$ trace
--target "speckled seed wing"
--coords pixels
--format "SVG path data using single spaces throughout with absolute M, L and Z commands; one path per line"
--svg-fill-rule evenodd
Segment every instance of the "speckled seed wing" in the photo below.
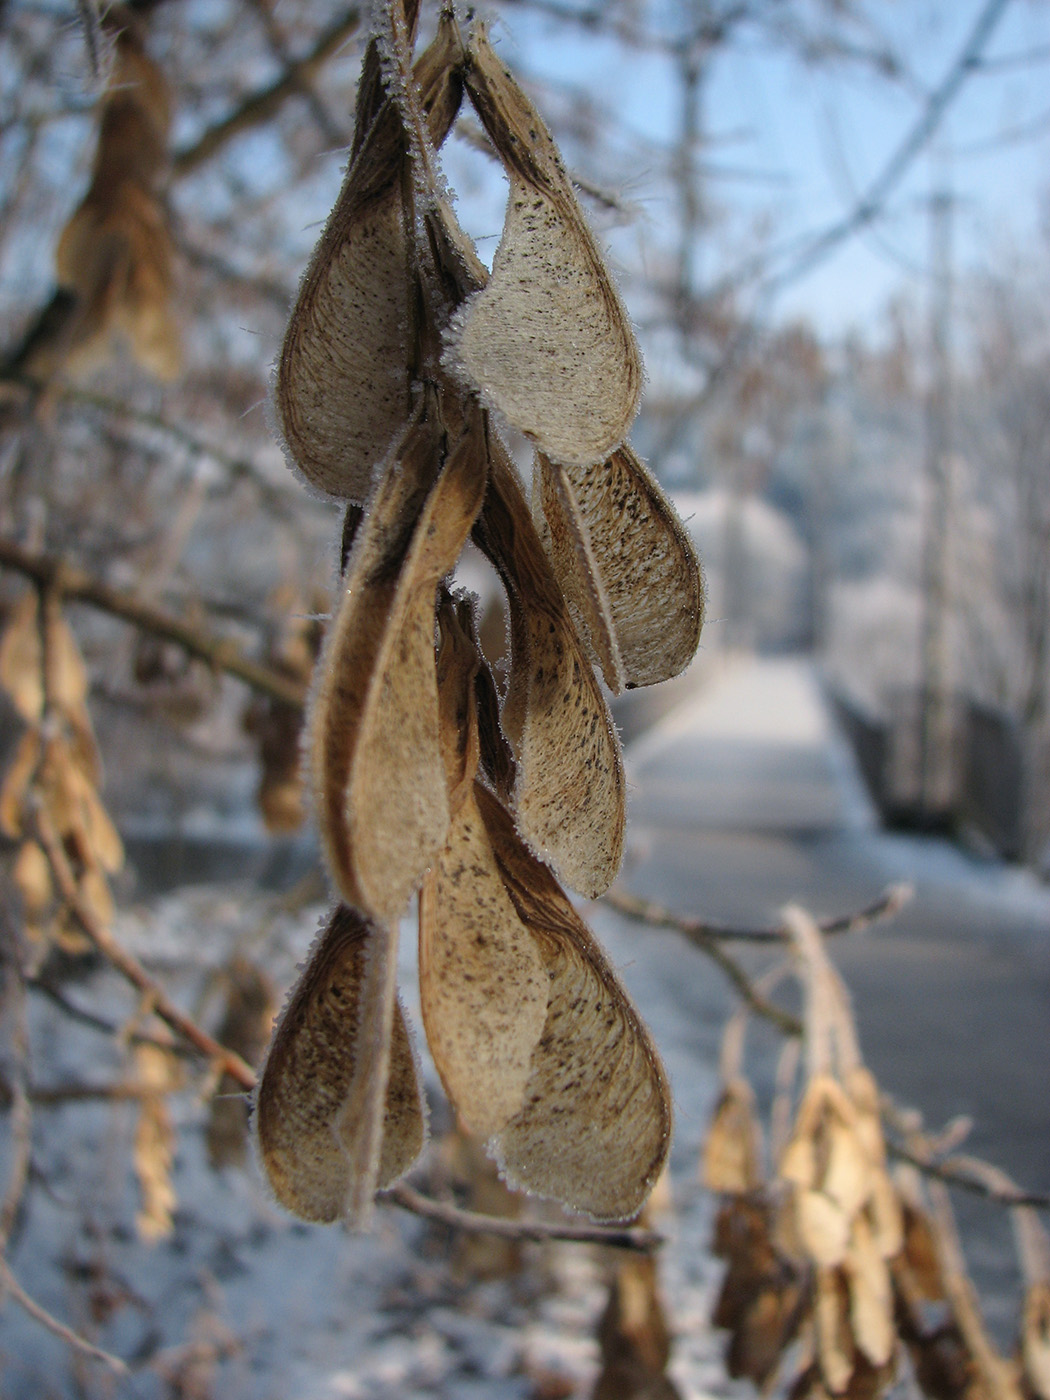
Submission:
M 482 31 L 474 35 L 464 79 L 468 94 L 509 175 L 510 190 L 505 224 L 489 284 L 468 303 L 450 344 L 450 361 L 455 370 L 516 427 L 556 460 L 587 464 L 603 460 L 623 440 L 636 411 L 642 385 L 641 361 L 628 319 L 573 192 L 554 143 L 539 114 L 495 54 Z
M 412 1050 L 401 1009 L 394 994 L 395 931 L 370 923 L 345 906 L 337 907 L 291 995 L 275 1031 L 257 1093 L 254 1121 L 261 1161 L 279 1203 L 306 1220 L 330 1222 L 346 1216 L 358 1222 L 366 1214 L 376 1188 L 389 1185 L 411 1167 L 422 1148 L 425 1134 L 424 1112 Z
M 406 903 L 448 830 L 448 800 L 438 738 L 437 683 L 434 666 L 434 605 L 438 582 L 453 567 L 483 499 L 485 466 L 481 425 L 477 421 L 441 467 L 441 439 L 427 423 L 417 425 L 388 465 L 353 547 L 343 595 L 322 654 L 311 731 L 311 764 L 323 843 L 334 881 L 347 902 L 379 918 L 393 918 Z
M 558 580 L 586 628 L 610 690 L 655 684 L 682 672 L 696 652 L 704 617 L 703 581 L 696 552 L 675 511 L 647 467 L 626 444 L 598 468 L 559 467 L 540 455 L 541 499 L 549 527 L 552 560 Z
M 439 740 L 434 638 L 435 594 L 440 581 L 453 567 L 482 503 L 486 470 L 483 427 L 477 414 L 422 501 L 420 488 L 440 461 L 441 441 L 426 423 L 414 429 L 398 459 L 392 460 L 364 521 L 352 555 L 345 591 L 321 664 L 321 680 L 314 709 L 312 764 L 322 835 L 333 876 L 346 901 L 383 921 L 401 911 L 447 834 L 449 811 Z
M 507 589 L 511 621 L 511 671 L 502 724 L 514 750 L 517 770 L 514 792 L 514 816 L 524 841 L 543 859 L 550 862 L 569 885 L 592 899 L 609 887 L 621 864 L 625 823 L 625 784 L 620 746 L 607 707 L 540 542 L 514 469 L 496 440 L 491 441 L 490 487 L 475 536 L 500 573 Z
M 502 882 L 472 791 L 478 760 L 478 738 L 473 686 L 478 660 L 472 640 L 449 611 L 442 614 L 442 643 L 439 658 L 442 734 L 453 814 L 446 845 L 423 880 L 419 910 L 420 990 L 423 1018 L 432 1055 L 450 1100 L 473 1132 L 486 1138 L 499 1129 L 521 1108 L 533 1052 L 547 1016 L 548 976 L 534 939 L 520 920 Z
M 370 493 L 374 471 L 409 418 L 410 403 L 409 239 L 401 186 L 406 147 L 400 117 L 392 100 L 377 102 L 381 89 L 376 75 L 363 85 L 354 152 L 344 185 L 307 270 L 285 337 L 277 372 L 275 399 L 278 424 L 295 462 L 313 485 L 340 498 L 364 501 Z M 421 100 L 435 145 L 443 142 L 458 110 L 461 87 L 450 66 L 458 52 L 448 25 L 441 26 L 433 44 L 415 65 Z
M 639 1210 L 666 1160 L 671 1131 L 671 1101 L 665 1074 L 646 1028 L 597 943 L 547 868 L 526 851 L 507 812 L 479 785 L 476 798 L 505 884 L 520 917 L 535 938 L 550 978 L 549 1010 L 542 1035 L 534 1053 L 523 1107 L 498 1135 L 493 1146 L 510 1183 L 604 1219 L 627 1219 Z
M 595 552 L 571 479 L 562 467 L 553 463 L 543 454 L 537 454 L 533 496 L 534 513 L 537 500 L 542 503 L 542 518 L 537 522 L 555 574 L 581 638 L 598 665 L 611 692 L 618 695 L 625 688 L 626 680 L 611 603 L 603 575 L 604 571 Z
M 366 900 L 358 885 L 353 836 L 346 821 L 346 793 L 350 775 L 362 738 L 362 714 L 390 633 L 399 582 L 415 526 L 433 483 L 439 460 L 439 444 L 429 423 L 416 423 L 386 465 L 369 510 L 359 525 L 343 582 L 343 592 L 332 617 L 316 672 L 317 684 L 310 721 L 309 754 L 320 834 L 333 879 L 348 902 L 362 908 Z M 436 747 L 436 705 L 432 757 L 440 803 L 444 804 L 444 789 Z

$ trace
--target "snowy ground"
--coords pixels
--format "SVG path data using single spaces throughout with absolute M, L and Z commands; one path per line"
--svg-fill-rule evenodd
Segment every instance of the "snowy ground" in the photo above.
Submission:
M 172 1237 L 149 1245 L 136 1235 L 137 1188 L 131 1168 L 136 1103 L 77 1103 L 37 1110 L 34 1183 L 9 1256 L 20 1282 L 49 1309 L 130 1363 L 131 1377 L 115 1381 L 98 1364 L 79 1361 L 8 1301 L 0 1318 L 0 1392 L 5 1400 L 112 1396 L 242 1400 L 409 1400 L 417 1396 L 535 1400 L 587 1394 L 598 1369 L 595 1327 L 605 1300 L 604 1261 L 583 1245 L 527 1246 L 521 1270 L 478 1281 L 448 1232 L 383 1207 L 369 1236 L 297 1224 L 270 1202 L 255 1165 L 212 1171 L 204 1153 L 206 1110 L 192 1087 L 174 1098 L 178 1131 L 173 1177 L 178 1200 Z M 839 959 L 856 991 L 864 1050 L 886 1084 L 937 1117 L 972 1111 L 991 1141 L 1006 1135 L 1009 1167 L 1032 1187 L 1050 1184 L 1050 1113 L 1042 1068 L 1049 1061 L 1050 894 L 1020 874 L 967 860 L 941 844 L 882 837 L 874 828 L 857 781 L 804 664 L 740 663 L 662 721 L 631 751 L 632 823 L 624 885 L 686 912 L 751 921 L 771 918 L 787 900 L 801 900 L 823 915 L 863 904 L 893 879 L 913 878 L 920 895 L 898 927 L 842 943 Z M 744 1394 L 721 1377 L 720 1340 L 705 1323 L 719 1270 L 706 1251 L 712 1205 L 696 1183 L 699 1150 L 716 1087 L 715 1055 L 731 999 L 718 973 L 672 934 L 638 927 L 600 906 L 588 914 L 657 1037 L 672 1080 L 677 1122 L 671 1161 L 673 1212 L 657 1223 L 670 1236 L 660 1267 L 676 1340 L 671 1372 L 685 1397 Z M 122 914 L 117 931 L 186 1006 L 209 1018 L 208 975 L 237 950 L 268 966 L 283 989 L 314 935 L 322 906 L 292 911 L 254 888 L 212 885 L 168 895 Z M 35 1083 L 109 1082 L 131 1074 L 127 1054 L 47 1001 L 32 998 Z M 67 987 L 68 1000 L 117 1022 L 135 1007 L 116 979 L 103 972 Z M 1008 1245 L 979 1234 L 982 1267 L 1005 1326 L 1011 1310 Z M 413 937 L 407 920 L 401 958 L 403 991 L 417 1027 Z M 772 1038 L 757 1028 L 750 1041 L 759 1062 L 773 1051 Z

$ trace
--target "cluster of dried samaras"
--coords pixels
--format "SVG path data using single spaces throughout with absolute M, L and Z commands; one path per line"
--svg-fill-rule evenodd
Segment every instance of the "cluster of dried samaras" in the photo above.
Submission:
M 364 60 L 348 175 L 301 287 L 278 367 L 275 407 L 289 454 L 310 484 L 348 503 L 340 593 L 317 668 L 307 744 L 309 776 L 328 865 L 340 899 L 279 1021 L 260 1082 L 255 1118 L 262 1162 L 280 1202 L 308 1220 L 361 1219 L 375 1193 L 410 1168 L 424 1143 L 424 1113 L 416 1065 L 395 985 L 397 924 L 418 890 L 421 1008 L 434 1063 L 462 1123 L 487 1141 L 510 1183 L 608 1220 L 636 1213 L 667 1156 L 671 1112 L 666 1078 L 644 1025 L 558 880 L 591 898 L 607 889 L 622 860 L 625 787 L 621 750 L 594 664 L 611 691 L 658 682 L 684 669 L 698 645 L 703 601 L 698 561 L 672 508 L 625 441 L 643 379 L 633 334 L 547 129 L 479 28 L 467 39 L 447 11 L 431 44 L 413 64 L 414 5 L 382 8 Z M 455 219 L 437 172 L 437 154 L 466 93 L 510 179 L 509 210 L 490 276 Z M 502 696 L 478 645 L 474 601 L 449 582 L 469 536 L 491 561 L 505 588 L 510 620 L 510 668 Z M 501 433 L 509 427 L 536 448 L 531 507 Z
M 0 833 L 20 843 L 11 878 L 21 900 L 31 969 L 38 967 L 53 946 L 74 954 L 90 947 L 55 880 L 46 844 L 61 851 L 82 909 L 104 926 L 113 915 L 113 902 L 107 879 L 123 867 L 123 844 L 100 798 L 101 763 L 87 705 L 89 683 L 84 661 L 55 594 L 27 592 L 12 612 L 0 643 L 0 687 L 25 725 L 0 789 Z
M 74 375 L 108 358 L 115 341 L 123 341 L 141 367 L 163 380 L 177 375 L 181 359 L 179 330 L 174 310 L 174 249 L 164 189 L 170 166 L 171 93 L 164 74 L 146 53 L 139 21 L 129 11 L 113 5 L 101 19 L 109 49 L 109 71 L 100 106 L 98 135 L 89 190 L 61 233 L 55 256 L 58 290 L 11 359 L 8 368 L 42 383 L 60 371 Z
M 791 1114 L 798 1042 L 786 1049 L 771 1130 L 774 1171 L 766 1177 L 754 1097 L 740 1070 L 744 1011 L 736 1013 L 727 1027 L 723 1051 L 724 1086 L 705 1145 L 702 1180 L 723 1198 L 715 1223 L 714 1252 L 728 1263 L 711 1321 L 730 1333 L 725 1363 L 731 1378 L 748 1377 L 765 1394 L 786 1386 L 789 1400 L 873 1400 L 899 1383 L 901 1355 L 907 1354 L 916 1389 L 935 1400 L 1046 1400 L 1050 1395 L 1050 1248 L 1033 1210 L 1020 1210 L 1017 1223 L 1026 1285 L 1018 1358 L 1010 1362 L 999 1356 L 986 1334 L 955 1235 L 943 1186 L 938 1193 L 939 1210 L 930 1212 L 918 1170 L 908 1163 L 891 1170 L 883 1134 L 878 1085 L 860 1059 L 847 994 L 831 966 L 813 922 L 798 910 L 788 913 L 806 1005 L 804 1032 L 806 1072 Z M 927 1155 L 917 1134 L 917 1151 Z

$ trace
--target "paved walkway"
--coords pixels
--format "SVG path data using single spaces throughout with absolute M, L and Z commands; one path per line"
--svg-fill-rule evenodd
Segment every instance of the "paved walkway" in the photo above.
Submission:
M 748 924 L 773 921 L 782 905 L 795 900 L 820 917 L 864 906 L 891 882 L 910 881 L 916 897 L 894 923 L 834 941 L 834 956 L 853 994 L 864 1054 L 885 1089 L 921 1109 L 932 1127 L 963 1113 L 975 1119 L 967 1150 L 990 1157 L 1032 1189 L 1050 1190 L 1050 891 L 1024 872 L 974 858 L 938 839 L 884 834 L 879 830 L 848 750 L 835 729 L 811 666 L 801 659 L 735 661 L 626 750 L 631 792 L 628 857 L 621 885 L 682 912 Z M 716 1049 L 730 999 L 715 971 L 683 958 L 683 946 L 637 926 L 616 931 L 616 957 L 637 963 L 640 1001 L 647 981 L 682 1006 L 670 1058 L 683 1065 Z M 980 1246 L 992 1275 L 1013 1265 L 1006 1225 L 997 1221 Z M 988 1208 L 960 1202 L 961 1214 Z

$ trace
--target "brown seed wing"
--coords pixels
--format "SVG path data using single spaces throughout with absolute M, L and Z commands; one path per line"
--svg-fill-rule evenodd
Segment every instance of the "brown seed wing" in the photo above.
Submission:
M 700 1178 L 709 1190 L 729 1194 L 742 1194 L 756 1189 L 762 1182 L 761 1157 L 761 1131 L 756 1114 L 753 1093 L 747 1081 L 737 1076 L 727 1082 L 717 1105 L 705 1140 Z
M 414 528 L 434 479 L 437 448 L 433 431 L 428 424 L 417 424 L 389 461 L 368 512 L 358 532 L 344 580 L 344 592 L 330 623 L 317 670 L 318 682 L 311 715 L 310 736 L 311 764 L 320 831 L 333 877 L 350 903 L 361 904 L 363 897 L 357 886 L 351 836 L 345 818 L 346 785 L 361 739 L 363 709 L 390 629 L 398 584 Z
M 563 469 L 541 454 L 537 454 L 537 467 L 534 481 L 533 502 L 542 502 L 542 518 L 537 525 L 549 554 L 556 577 L 584 642 L 600 666 L 607 685 L 614 695 L 625 689 L 626 678 L 617 637 L 616 624 L 600 564 L 592 544 L 571 479 Z
M 816 1290 L 814 1314 L 818 1363 L 822 1379 L 827 1390 L 833 1394 L 841 1394 L 846 1390 L 854 1370 L 855 1356 L 849 1313 L 849 1297 L 843 1277 L 837 1269 L 818 1268 L 816 1272 Z
M 523 1107 L 494 1140 L 498 1158 L 511 1184 L 554 1198 L 601 1219 L 625 1219 L 638 1212 L 663 1165 L 670 1143 L 671 1111 L 669 1088 L 658 1055 L 638 1014 L 597 943 L 549 872 L 523 845 L 507 812 L 479 785 L 475 794 L 504 881 L 521 919 L 535 937 L 550 979 L 549 1009 L 542 1036 L 535 1049 Z
M 23 719 L 30 722 L 40 718 L 44 706 L 43 655 L 37 590 L 33 589 L 23 595 L 11 612 L 9 621 L 0 641 L 0 684 Z
M 539 455 L 543 507 L 549 525 L 552 560 L 558 580 L 582 620 L 611 690 L 654 684 L 680 673 L 692 658 L 699 643 L 705 604 L 702 576 L 696 552 L 675 511 L 646 466 L 626 444 L 598 468 L 559 467 Z
M 435 592 L 442 577 L 453 567 L 480 506 L 486 484 L 483 430 L 477 415 L 422 503 L 421 490 L 440 445 L 425 424 L 413 431 L 399 460 L 391 463 L 365 520 L 350 563 L 345 594 L 321 663 L 321 680 L 315 704 L 312 746 L 314 779 L 325 846 L 334 877 L 346 901 L 384 920 L 401 910 L 447 833 L 449 809 L 439 737 L 434 632 Z
M 364 502 L 370 493 L 374 470 L 409 417 L 411 385 L 409 242 L 411 238 L 403 205 L 401 173 L 406 157 L 401 121 L 393 101 L 381 103 L 352 159 L 344 185 L 305 275 L 281 350 L 275 393 L 277 419 L 292 456 L 311 484 L 335 496 Z M 442 54 L 450 46 L 449 26 L 442 26 L 430 50 L 420 58 L 416 70 L 425 85 L 420 94 L 436 145 L 444 141 L 459 105 L 459 88 L 450 82 Z M 374 82 L 368 102 L 375 104 Z
M 522 1106 L 534 1050 L 547 1018 L 548 974 L 534 939 L 520 920 L 503 884 L 474 798 L 467 799 L 450 826 L 448 842 L 424 880 L 420 897 L 420 994 L 427 1039 L 447 1094 L 474 1134 L 486 1137 L 502 1128 Z
M 332 916 L 277 1025 L 257 1092 L 254 1120 L 261 1160 L 275 1195 L 284 1206 L 306 1220 L 331 1222 L 348 1214 L 358 1220 L 370 1204 L 375 1188 L 388 1185 L 409 1169 L 422 1149 L 425 1132 L 424 1113 L 412 1051 L 401 1009 L 392 991 L 396 941 L 391 930 L 370 923 L 343 905 Z
M 534 941 L 518 917 L 503 884 L 473 794 L 479 747 L 474 682 L 479 663 L 468 604 L 444 601 L 439 617 L 442 638 L 438 661 L 442 745 L 453 816 L 446 845 L 425 878 L 420 895 L 419 928 L 421 1001 L 428 1042 L 449 1097 L 474 1133 L 487 1137 L 504 1125 L 521 1106 L 531 1056 L 546 1019 L 548 978 Z
M 502 575 L 507 589 L 511 621 L 511 670 L 502 724 L 514 748 L 517 767 L 513 806 L 519 831 L 531 848 L 551 863 L 570 886 L 591 898 L 603 893 L 617 873 L 622 856 L 625 822 L 625 784 L 620 747 L 606 703 L 582 647 L 538 536 L 513 467 L 497 442 L 491 441 L 490 488 L 475 537 Z
M 623 440 L 637 409 L 642 383 L 641 361 L 627 317 L 578 204 L 552 140 L 538 113 L 496 56 L 483 32 L 473 37 L 465 81 L 468 93 L 510 176 L 510 193 L 502 238 L 494 259 L 491 281 L 468 303 L 450 348 L 453 366 L 501 413 L 555 460 L 587 464 L 603 460 Z

